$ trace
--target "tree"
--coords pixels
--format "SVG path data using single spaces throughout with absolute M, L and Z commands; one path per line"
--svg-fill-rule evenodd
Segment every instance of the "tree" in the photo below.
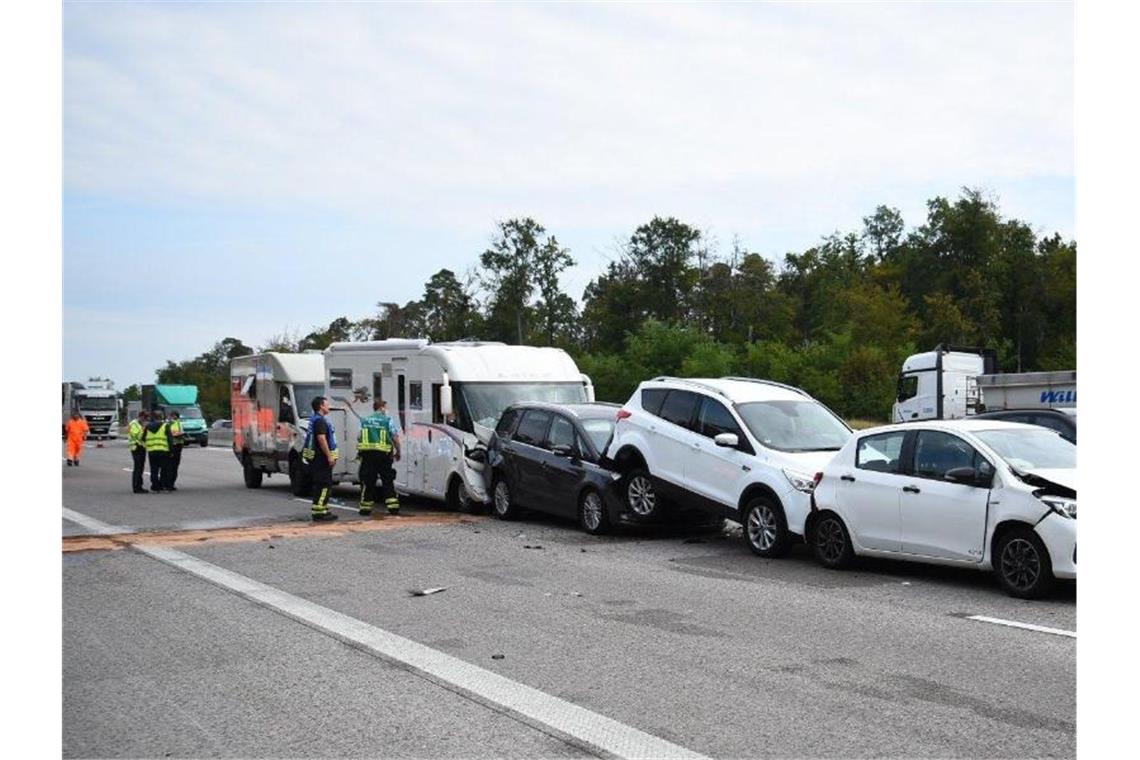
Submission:
M 490 293 L 486 323 L 492 339 L 524 344 L 525 328 L 529 325 L 530 317 L 529 301 L 534 290 L 533 269 L 537 250 L 540 246 L 539 238 L 545 234 L 545 228 L 529 217 L 499 223 L 498 232 L 490 247 L 481 254 L 480 259 L 483 269 L 481 283 Z
M 472 296 L 451 270 L 442 269 L 433 274 L 425 286 L 423 297 L 418 303 L 418 314 L 412 313 L 407 315 L 421 318 L 424 332 L 429 339 L 435 342 L 455 340 L 474 336 L 479 330 L 479 316 Z M 414 307 L 411 312 L 417 311 Z

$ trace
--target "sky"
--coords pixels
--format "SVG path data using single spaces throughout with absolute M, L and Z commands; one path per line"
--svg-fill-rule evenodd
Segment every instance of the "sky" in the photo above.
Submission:
M 715 252 L 728 253 L 734 240 L 777 261 L 835 231 L 856 231 L 879 204 L 897 207 L 911 227 L 923 223 L 926 200 L 976 186 L 993 197 L 1004 215 L 1024 220 L 1039 233 L 1075 238 L 1073 6 L 1065 3 L 672 4 L 68 3 L 63 7 L 63 379 L 110 377 L 121 387 L 152 381 L 157 368 L 199 355 L 227 336 L 257 347 L 282 334 L 303 335 L 343 315 L 355 320 L 375 313 L 377 303 L 418 299 L 429 276 L 443 267 L 462 275 L 475 269 L 500 220 L 530 215 L 567 247 L 578 264 L 563 275 L 563 288 L 577 300 L 637 227 L 656 216 L 673 216 L 703 231 Z

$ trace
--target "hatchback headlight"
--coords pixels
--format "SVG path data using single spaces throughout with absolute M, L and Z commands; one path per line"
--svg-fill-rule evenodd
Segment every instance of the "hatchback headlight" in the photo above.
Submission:
M 1076 500 L 1064 497 L 1049 495 L 1042 495 L 1037 497 L 1053 511 L 1064 517 L 1076 519 L 1077 513 L 1077 509 Z
M 783 473 L 789 482 L 795 489 L 806 493 L 813 492 L 815 485 L 814 475 L 790 469 L 784 468 Z

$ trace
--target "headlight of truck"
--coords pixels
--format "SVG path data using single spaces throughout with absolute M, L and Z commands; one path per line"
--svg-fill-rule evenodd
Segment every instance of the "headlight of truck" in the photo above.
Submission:
M 788 481 L 795 489 L 805 493 L 809 493 L 813 491 L 815 486 L 815 482 L 812 474 L 805 473 L 785 468 L 784 467 L 783 472 Z
M 1077 513 L 1077 509 L 1076 500 L 1064 497 L 1049 495 L 1042 495 L 1037 497 L 1052 510 L 1061 516 L 1076 519 Z

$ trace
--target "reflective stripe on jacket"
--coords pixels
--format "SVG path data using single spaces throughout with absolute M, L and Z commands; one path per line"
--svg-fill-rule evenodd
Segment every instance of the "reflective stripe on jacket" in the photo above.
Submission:
M 144 440 L 146 450 L 149 452 L 170 452 L 170 446 L 168 438 L 167 423 L 162 422 L 156 430 L 147 430 Z
M 362 419 L 358 449 L 360 451 L 377 451 L 386 453 L 392 451 L 392 442 L 390 433 L 391 427 L 391 420 L 386 414 L 375 413 Z
M 140 422 L 136 419 L 131 421 L 128 428 L 128 436 L 129 450 L 133 451 L 139 449 L 143 444 L 143 436 L 144 428 Z

